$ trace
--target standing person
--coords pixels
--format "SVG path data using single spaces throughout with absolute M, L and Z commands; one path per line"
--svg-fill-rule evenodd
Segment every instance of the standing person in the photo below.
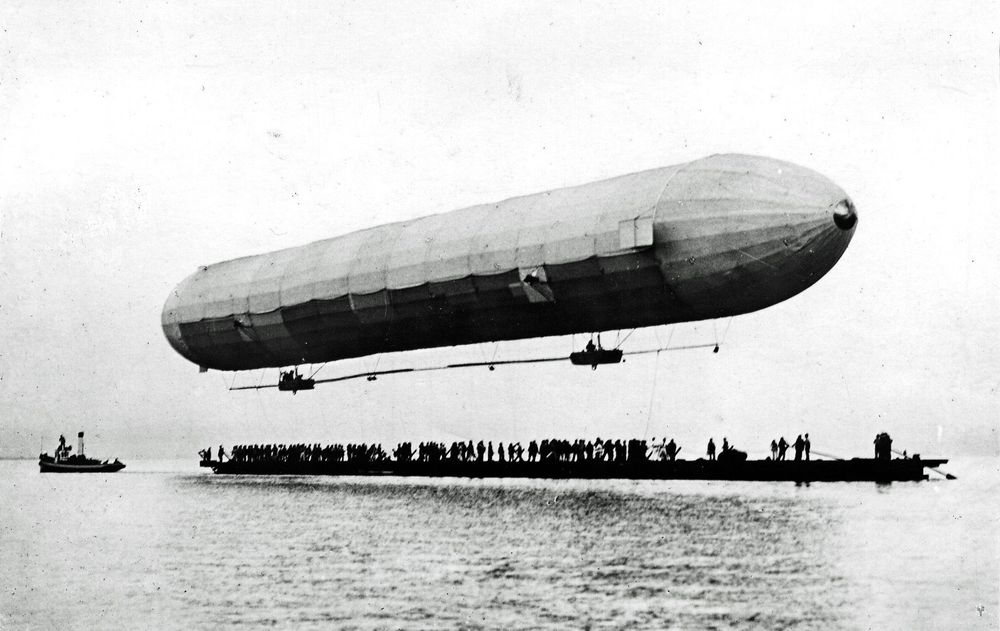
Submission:
M 890 460 L 892 456 L 892 439 L 888 433 L 883 433 L 883 447 L 882 458 L 886 460 Z
M 778 444 L 773 438 L 770 445 L 772 460 L 777 460 L 778 454 Z
M 707 454 L 710 461 L 714 461 L 716 458 L 716 447 L 713 439 L 710 437 L 707 447 Z
M 218 459 L 220 463 L 222 462 L 225 455 L 224 448 L 222 445 L 219 445 L 218 452 Z
M 723 441 L 722 450 L 721 448 L 722 453 L 727 453 L 730 448 L 727 437 L 724 437 Z
M 677 446 L 672 437 L 665 447 L 666 454 L 671 462 L 675 461 L 678 450 Z
M 779 438 L 778 447 L 778 460 L 786 461 L 786 453 L 789 445 L 783 436 Z
M 805 433 L 804 444 L 805 460 L 808 461 L 810 460 L 810 455 L 811 443 L 809 439 L 809 433 Z
M 802 453 L 804 448 L 804 442 L 801 434 L 797 436 L 797 437 L 794 443 L 795 455 L 795 461 L 800 461 L 802 457 Z
M 887 460 L 891 459 L 891 447 L 892 441 L 888 433 L 882 432 L 876 436 L 875 443 L 875 449 L 876 459 L 883 459 Z
M 492 441 L 488 441 L 488 450 L 487 452 L 488 456 L 487 461 L 492 462 L 494 454 L 494 449 L 492 443 Z

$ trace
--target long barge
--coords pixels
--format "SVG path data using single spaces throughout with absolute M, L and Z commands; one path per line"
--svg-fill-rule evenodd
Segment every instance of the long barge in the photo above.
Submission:
M 556 461 L 526 462 L 467 461 L 407 461 L 385 460 L 375 462 L 329 461 L 302 461 L 296 462 L 274 461 L 202 460 L 199 466 L 211 468 L 214 473 L 228 475 L 373 476 L 491 478 L 604 479 L 663 480 L 685 479 L 700 480 L 821 482 L 854 481 L 892 482 L 927 480 L 926 468 L 934 469 L 947 463 L 948 459 L 924 459 L 914 457 L 891 459 L 855 458 L 848 460 L 822 460 L 800 461 L 748 460 L 740 462 L 723 462 L 700 459 L 694 460 L 621 462 L 586 461 L 578 462 Z

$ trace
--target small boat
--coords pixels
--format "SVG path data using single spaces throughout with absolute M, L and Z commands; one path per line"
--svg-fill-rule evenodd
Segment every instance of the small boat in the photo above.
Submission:
M 40 454 L 39 459 L 40 472 L 56 472 L 60 473 L 73 472 L 97 472 L 110 473 L 119 471 L 125 468 L 125 464 L 120 462 L 117 458 L 112 462 L 89 458 L 84 455 L 83 444 L 84 432 L 78 432 L 79 448 L 77 454 L 71 456 L 72 446 L 66 445 L 65 438 L 61 436 L 54 457 L 44 453 Z

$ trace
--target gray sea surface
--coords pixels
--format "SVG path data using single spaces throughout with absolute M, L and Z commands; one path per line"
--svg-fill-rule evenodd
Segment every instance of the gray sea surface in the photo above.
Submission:
M 883 629 L 996 629 L 998 625 L 1000 458 L 968 458 L 944 467 L 960 479 L 881 485 L 870 483 L 757 483 L 693 481 L 592 481 L 214 476 L 189 461 L 136 461 L 117 474 L 40 474 L 34 461 L 0 461 L 0 629 L 412 628 Z

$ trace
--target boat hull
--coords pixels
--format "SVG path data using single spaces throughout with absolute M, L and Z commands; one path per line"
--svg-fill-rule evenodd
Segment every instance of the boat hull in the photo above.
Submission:
M 309 475 L 498 478 L 602 479 L 623 479 L 769 481 L 811 482 L 862 481 L 886 482 L 926 480 L 925 468 L 935 468 L 948 462 L 942 459 L 929 460 L 907 459 L 883 460 L 855 458 L 850 460 L 828 461 L 786 461 L 754 460 L 730 462 L 695 460 L 624 462 L 463 462 L 454 461 L 426 462 L 415 461 L 401 462 L 389 460 L 380 462 L 277 462 L 201 461 L 201 466 L 210 468 L 217 474 L 258 475 Z
M 58 463 L 41 460 L 39 462 L 40 472 L 47 473 L 111 473 L 119 471 L 125 468 L 125 464 L 117 461 L 110 463 L 84 464 Z

